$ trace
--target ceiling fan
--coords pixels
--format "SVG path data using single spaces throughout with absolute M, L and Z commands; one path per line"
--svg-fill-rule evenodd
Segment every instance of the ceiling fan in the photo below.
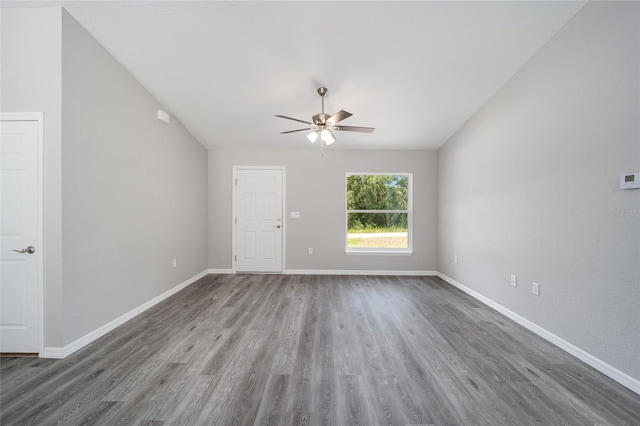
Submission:
M 285 134 L 310 130 L 312 131 L 306 136 L 313 144 L 320 136 L 321 144 L 321 153 L 323 150 L 323 143 L 330 145 L 335 142 L 336 138 L 332 131 L 350 131 L 368 133 L 372 133 L 375 129 L 371 127 L 362 127 L 338 125 L 338 123 L 353 115 L 346 111 L 342 110 L 331 116 L 325 114 L 324 105 L 324 99 L 328 91 L 327 87 L 319 87 L 317 91 L 321 98 L 321 112 L 312 116 L 312 122 L 310 122 L 282 115 L 274 115 L 277 117 L 300 122 L 309 125 L 309 127 L 293 130 L 281 132 L 281 134 Z

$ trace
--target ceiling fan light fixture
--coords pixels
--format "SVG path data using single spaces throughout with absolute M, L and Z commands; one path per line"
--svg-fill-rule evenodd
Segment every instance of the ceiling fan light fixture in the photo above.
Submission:
M 310 141 L 311 143 L 315 143 L 318 137 L 318 133 L 317 131 L 313 131 L 307 135 L 307 137 Z
M 325 145 L 330 145 L 335 142 L 336 138 L 335 137 L 331 131 L 327 129 L 323 129 L 320 135 L 320 138 L 327 144 Z

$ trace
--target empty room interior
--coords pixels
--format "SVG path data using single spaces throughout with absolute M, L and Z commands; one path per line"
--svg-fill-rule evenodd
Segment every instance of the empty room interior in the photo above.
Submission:
M 640 425 L 640 3 L 623 1 L 522 1 L 313 2 L 227 1 L 0 1 L 1 232 L 0 425 L 168 424 L 489 425 Z

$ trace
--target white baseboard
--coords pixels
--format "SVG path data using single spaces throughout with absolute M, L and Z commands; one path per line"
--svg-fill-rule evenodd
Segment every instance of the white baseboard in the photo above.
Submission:
M 636 393 L 640 395 L 640 381 L 619 370 L 596 357 L 570 343 L 523 317 L 515 313 L 477 292 L 443 274 L 438 271 L 437 276 L 453 286 L 466 293 L 541 337 L 557 346 L 607 376 Z
M 44 352 L 40 353 L 38 357 L 46 358 L 61 359 L 65 357 L 64 352 L 64 348 L 58 347 L 45 347 Z
M 235 272 L 231 269 L 208 269 L 207 272 L 209 274 L 232 274 Z
M 438 271 L 428 271 L 422 270 L 422 271 L 380 270 L 318 270 L 296 269 L 288 269 L 283 272 L 283 274 L 290 275 L 294 274 L 297 275 L 358 275 L 367 276 L 380 275 L 389 276 L 393 275 L 402 276 L 436 276 Z
M 39 355 L 44 358 L 56 358 L 61 359 L 66 357 L 77 351 L 143 312 L 188 286 L 209 273 L 207 270 L 202 272 L 154 298 L 106 324 L 67 345 L 62 348 L 58 347 L 45 347 L 44 353 Z
M 408 276 L 436 276 L 438 271 L 402 271 L 380 270 L 328 270 L 306 269 L 286 269 L 281 273 L 284 275 L 360 275 L 365 276 L 380 275 L 391 276 L 389 275 Z M 209 269 L 208 274 L 232 274 L 237 273 L 230 269 Z

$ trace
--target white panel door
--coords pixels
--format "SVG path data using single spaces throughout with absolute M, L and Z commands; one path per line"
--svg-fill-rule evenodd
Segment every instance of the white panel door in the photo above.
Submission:
M 237 169 L 235 175 L 236 204 L 235 209 L 235 270 L 239 272 L 282 272 L 283 208 L 283 171 L 279 169 Z
M 0 306 L 0 353 L 39 353 L 39 280 L 40 269 L 38 249 L 39 250 L 38 177 L 39 121 L 7 121 L 3 119 L 0 123 Z

